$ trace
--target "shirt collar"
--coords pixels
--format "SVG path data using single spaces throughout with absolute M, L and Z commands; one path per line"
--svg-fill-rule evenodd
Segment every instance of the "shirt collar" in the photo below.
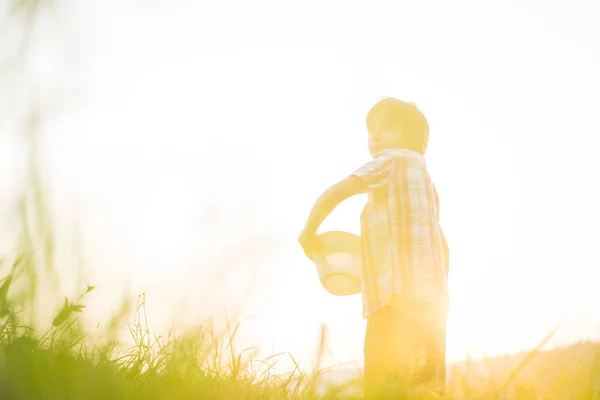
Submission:
M 375 155 L 378 156 L 405 157 L 411 158 L 420 161 L 425 165 L 425 159 L 423 155 L 415 151 L 410 150 L 406 149 L 382 149 Z

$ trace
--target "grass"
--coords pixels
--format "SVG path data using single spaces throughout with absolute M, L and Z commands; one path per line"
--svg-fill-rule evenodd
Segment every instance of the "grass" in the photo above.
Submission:
M 360 381 L 350 381 L 343 386 L 331 387 L 324 392 L 316 389 L 324 371 L 309 373 L 298 368 L 287 374 L 275 374 L 273 369 L 280 357 L 293 357 L 286 354 L 275 355 L 265 360 L 256 360 L 254 348 L 236 352 L 232 343 L 239 325 L 228 326 L 225 332 L 216 332 L 206 327 L 177 336 L 172 332 L 165 337 L 153 335 L 147 323 L 144 295 L 139 296 L 129 328 L 131 336 L 131 346 L 123 348 L 114 339 L 112 331 L 120 324 L 110 321 L 108 331 L 92 341 L 78 318 L 85 308 L 85 298 L 95 287 L 87 286 L 75 300 L 65 299 L 47 329 L 35 329 L 24 323 L 23 301 L 15 301 L 10 295 L 20 279 L 26 279 L 27 257 L 20 257 L 14 262 L 8 275 L 0 281 L 0 399 L 112 399 L 116 400 L 209 399 L 318 399 L 357 398 Z M 463 399 L 592 399 L 597 398 L 600 375 L 600 346 L 590 343 L 543 353 L 538 348 L 528 354 L 464 363 L 455 367 L 449 384 L 450 398 Z M 404 398 L 434 399 L 424 393 L 407 393 Z M 483 365 L 486 373 L 485 381 L 477 381 L 477 373 Z M 325 328 L 320 352 L 325 350 Z M 559 371 L 557 366 L 567 367 Z
M 133 323 L 129 325 L 133 345 L 119 352 L 117 342 L 109 340 L 100 345 L 90 344 L 78 321 L 78 315 L 84 308 L 82 301 L 94 288 L 89 286 L 76 301 L 65 300 L 49 328 L 40 334 L 20 323 L 20 314 L 7 296 L 14 276 L 10 275 L 2 280 L 0 299 L 3 311 L 0 320 L 0 399 L 139 399 L 234 398 L 303 398 L 311 390 L 306 374 L 299 373 L 280 376 L 269 375 L 269 368 L 250 368 L 250 360 L 242 353 L 235 353 L 231 343 L 236 329 L 229 332 L 229 340 L 224 341 L 210 330 L 200 329 L 180 337 L 170 335 L 165 338 L 154 336 L 146 323 L 144 296 L 139 297 Z M 270 360 L 263 360 L 268 366 Z

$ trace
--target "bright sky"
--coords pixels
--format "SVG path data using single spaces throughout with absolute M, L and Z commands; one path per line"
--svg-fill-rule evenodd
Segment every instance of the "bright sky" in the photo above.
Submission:
M 415 101 L 430 120 L 431 136 L 428 165 L 441 197 L 442 223 L 451 248 L 451 312 L 448 356 L 456 361 L 469 352 L 495 354 L 534 346 L 559 322 L 564 324 L 554 343 L 566 343 L 597 335 L 600 319 L 597 301 L 600 194 L 597 187 L 600 71 L 600 3 L 591 0 L 495 2 L 469 1 L 256 1 L 90 0 L 76 3 L 59 3 L 39 54 L 39 80 L 53 103 L 56 88 L 64 100 L 43 128 L 57 215 L 66 238 L 75 237 L 73 222 L 79 220 L 87 276 L 98 288 L 87 309 L 102 318 L 111 312 L 106 304 L 117 304 L 127 279 L 131 293 L 147 292 L 150 319 L 157 330 L 203 322 L 208 313 L 219 314 L 226 305 L 230 313 L 241 307 L 242 316 L 257 316 L 242 323 L 243 344 L 263 346 L 265 354 L 287 350 L 303 362 L 309 362 L 322 323 L 328 323 L 331 352 L 341 362 L 362 358 L 363 324 L 359 297 L 333 298 L 322 290 L 313 267 L 304 257 L 295 240 L 314 201 L 321 191 L 369 160 L 364 119 L 368 108 L 384 95 Z M 323 227 L 357 232 L 364 197 L 345 203 Z M 14 186 L 9 173 L 1 176 L 3 189 Z M 11 154 L 7 149 L 3 163 L 9 168 Z M 242 296 L 253 281 L 251 297 Z

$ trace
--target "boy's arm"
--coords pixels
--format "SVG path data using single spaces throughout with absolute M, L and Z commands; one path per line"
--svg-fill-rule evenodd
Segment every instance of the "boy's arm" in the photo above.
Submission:
M 343 180 L 335 184 L 322 193 L 316 201 L 311 211 L 300 238 L 308 239 L 315 234 L 322 223 L 333 210 L 343 201 L 355 195 L 365 191 L 365 186 L 362 180 L 357 175 L 351 175 Z M 305 244 L 301 242 L 304 248 Z
M 393 160 L 389 157 L 385 156 L 380 156 L 363 165 L 351 175 L 327 189 L 317 200 L 314 205 L 304 228 L 298 240 L 307 255 L 318 250 L 319 245 L 316 240 L 316 233 L 322 223 L 326 218 L 340 203 L 356 194 L 364 193 L 386 184 L 388 179 Z

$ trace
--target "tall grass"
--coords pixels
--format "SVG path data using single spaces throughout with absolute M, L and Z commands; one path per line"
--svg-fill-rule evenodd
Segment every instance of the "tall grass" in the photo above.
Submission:
M 256 360 L 243 352 L 235 353 L 233 345 L 236 327 L 229 331 L 226 337 L 204 327 L 180 336 L 172 334 L 162 337 L 153 334 L 147 322 L 144 295 L 139 297 L 133 320 L 129 326 L 133 345 L 123 350 L 118 350 L 118 343 L 109 341 L 103 344 L 90 343 L 78 322 L 79 314 L 86 308 L 82 301 L 94 289 L 91 285 L 75 300 L 66 299 L 48 328 L 39 332 L 21 323 L 22 310 L 18 309 L 8 296 L 16 274 L 23 263 L 15 263 L 10 274 L 2 280 L 0 288 L 0 388 L 1 398 L 28 399 L 162 399 L 195 398 L 304 398 L 312 390 L 306 375 L 298 370 L 286 375 L 276 375 L 269 373 L 276 357 L 262 361 L 266 368 L 254 367 Z

